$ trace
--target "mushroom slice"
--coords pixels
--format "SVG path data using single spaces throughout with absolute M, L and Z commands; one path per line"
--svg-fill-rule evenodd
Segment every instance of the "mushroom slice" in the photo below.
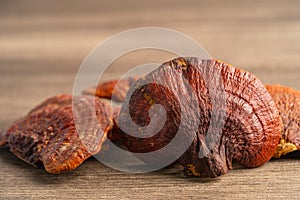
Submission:
M 65 171 L 73 170 L 89 157 L 99 152 L 104 141 L 106 140 L 107 132 L 111 130 L 113 126 L 110 107 L 99 99 L 89 96 L 83 96 L 59 95 L 46 100 L 36 107 L 25 116 L 17 121 L 10 127 L 3 132 L 1 141 L 7 142 L 11 152 L 23 160 L 35 166 L 44 166 L 47 172 L 55 174 Z M 73 117 L 73 105 L 77 108 L 74 113 Z M 81 130 L 79 135 L 78 128 Z M 74 115 L 79 116 L 74 118 Z M 97 117 L 92 118 L 93 115 Z

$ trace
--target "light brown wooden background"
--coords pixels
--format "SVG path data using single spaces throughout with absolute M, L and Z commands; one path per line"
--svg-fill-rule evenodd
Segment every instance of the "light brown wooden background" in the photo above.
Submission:
M 293 0 L 281 1 L 277 0 L 253 1 L 230 0 L 226 1 L 209 0 L 199 1 L 160 0 L 144 1 L 133 0 L 115 1 L 104 0 L 70 1 L 8 1 L 0 0 L 0 7 L 0 123 L 0 129 L 4 128 L 23 115 L 45 98 L 60 93 L 71 93 L 75 76 L 82 61 L 97 44 L 113 34 L 132 28 L 148 26 L 157 26 L 174 29 L 189 35 L 202 44 L 213 57 L 243 68 L 253 73 L 266 83 L 279 83 L 299 89 L 300 67 L 300 1 Z M 105 198 L 122 199 L 190 198 L 205 199 L 279 199 L 298 199 L 300 192 L 300 159 L 273 160 L 260 168 L 250 170 L 239 167 L 228 174 L 214 180 L 190 179 L 184 177 L 176 167 L 145 174 L 128 174 L 108 168 L 92 158 L 73 172 L 59 175 L 50 175 L 23 162 L 4 149 L 0 149 L 0 199 L 28 198 L 45 199 L 49 198 L 62 199 L 80 198 L 93 199 Z M 103 81 L 118 76 L 138 63 L 150 62 L 163 62 L 170 58 L 170 55 L 153 51 L 143 51 L 127 55 L 116 61 L 105 74 Z

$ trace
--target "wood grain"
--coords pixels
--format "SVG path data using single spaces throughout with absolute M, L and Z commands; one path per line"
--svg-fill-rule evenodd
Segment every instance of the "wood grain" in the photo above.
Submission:
M 2 0 L 0 9 L 0 129 L 7 127 L 15 120 L 26 113 L 45 98 L 61 93 L 71 93 L 76 73 L 83 60 L 97 44 L 112 35 L 131 28 L 149 26 L 159 26 L 174 29 L 189 35 L 203 45 L 212 56 L 252 72 L 266 83 L 280 83 L 300 90 L 299 80 L 300 76 L 300 35 L 300 1 L 294 0 L 239 1 L 235 0 L 223 1 L 213 0 L 193 1 L 166 0 L 140 1 L 135 0 L 119 1 L 102 0 L 72 1 L 68 0 L 47 2 L 43 1 L 6 1 Z M 289 158 L 274 160 L 261 167 L 254 169 L 247 169 L 237 166 L 228 174 L 213 180 L 207 179 L 185 178 L 180 171 L 179 167 L 175 166 L 155 172 L 140 174 L 123 173 L 106 167 L 94 158 L 90 159 L 73 172 L 59 175 L 50 175 L 21 161 L 4 148 L 0 150 L 0 199 L 14 199 L 18 198 L 33 199 L 158 199 L 200 199 L 298 199 L 300 186 L 300 154 L 295 154 Z M 139 51 L 125 56 L 114 62 L 100 80 L 105 80 L 119 76 L 136 65 L 147 62 L 163 62 L 174 56 L 166 53 L 154 51 Z

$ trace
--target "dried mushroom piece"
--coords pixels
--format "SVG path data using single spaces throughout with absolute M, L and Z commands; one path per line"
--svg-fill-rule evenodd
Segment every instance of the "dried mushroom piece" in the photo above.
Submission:
M 113 80 L 102 83 L 100 83 L 97 87 L 93 88 L 89 88 L 83 91 L 83 94 L 90 95 L 94 95 L 101 98 L 106 98 L 114 100 L 112 101 L 120 102 L 124 101 L 126 94 L 129 88 L 139 77 L 130 77 L 126 79 L 117 80 Z
M 196 58 L 178 58 L 163 64 L 157 69 L 137 81 L 130 89 L 123 104 L 119 118 L 119 126 L 126 127 L 127 131 L 123 138 L 126 146 L 131 152 L 144 153 L 157 151 L 172 142 L 179 128 L 183 129 L 186 138 L 192 138 L 192 143 L 179 160 L 184 167 L 185 174 L 189 176 L 206 177 L 216 177 L 227 173 L 228 169 L 232 169 L 232 161 L 235 160 L 245 167 L 257 167 L 267 162 L 273 156 L 280 139 L 280 118 L 274 101 L 260 80 L 250 73 L 216 60 L 200 60 Z M 163 105 L 166 113 L 166 119 L 159 113 L 149 113 L 150 108 L 157 104 Z M 212 87 L 216 91 L 223 88 L 225 96 L 225 101 L 219 101 L 219 95 L 210 94 Z M 223 121 L 224 125 L 221 131 L 221 135 L 217 134 L 219 130 L 211 122 L 212 114 L 217 122 Z M 161 157 L 172 156 L 178 149 L 174 148 L 166 151 Z M 190 131 L 193 124 L 199 119 L 200 123 L 196 131 Z M 192 88 L 196 95 L 195 99 L 190 98 L 188 86 Z M 162 126 L 159 132 L 154 135 L 151 131 Z M 221 77 L 221 83 L 214 80 L 218 73 Z M 191 109 L 190 105 L 197 103 L 197 109 Z M 136 133 L 142 137 L 135 137 L 127 133 Z M 149 162 L 160 158 L 151 158 Z M 144 137 L 146 135 L 153 135 L 150 137 Z M 205 150 L 210 146 L 209 152 Z M 181 144 L 177 144 L 179 150 Z M 164 83 L 158 85 L 156 82 Z M 215 140 L 214 144 L 209 142 Z M 183 122 L 183 118 L 188 119 Z M 141 128 L 136 128 L 137 124 Z M 161 124 L 165 120 L 165 124 Z
M 89 157 L 99 152 L 103 143 L 107 136 L 107 132 L 112 129 L 113 123 L 110 115 L 112 111 L 108 105 L 100 101 L 100 99 L 88 96 L 79 96 L 73 97 L 70 95 L 59 95 L 46 100 L 36 107 L 25 116 L 19 120 L 4 132 L 0 140 L 3 144 L 7 142 L 11 152 L 23 160 L 35 166 L 44 166 L 47 172 L 55 174 L 72 170 L 78 166 Z M 80 109 L 75 112 L 79 119 L 73 117 L 72 102 Z M 97 122 L 93 122 L 92 115 L 94 110 Z M 78 134 L 76 127 L 83 130 Z M 93 105 L 96 109 L 91 109 Z M 77 126 L 75 127 L 75 121 Z
M 281 117 L 282 123 L 281 140 L 274 155 L 274 157 L 278 158 L 288 153 L 296 150 L 300 150 L 300 92 L 288 87 L 286 87 L 279 85 L 265 85 L 270 94 L 273 98 L 276 104 L 278 110 Z

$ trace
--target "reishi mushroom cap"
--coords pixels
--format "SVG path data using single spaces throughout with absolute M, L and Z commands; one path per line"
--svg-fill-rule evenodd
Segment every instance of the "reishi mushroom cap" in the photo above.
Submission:
M 279 85 L 266 85 L 266 87 L 275 102 L 281 118 L 282 122 L 281 140 L 278 146 L 274 157 L 278 158 L 286 154 L 296 150 L 300 150 L 300 92 L 288 87 L 283 86 Z
M 116 102 L 120 102 L 124 101 L 126 94 L 129 88 L 135 81 L 139 79 L 139 77 L 135 76 L 137 77 L 130 77 L 126 79 L 114 80 L 107 81 L 99 84 L 95 87 L 85 89 L 82 93 L 86 95 L 94 95 L 98 97 L 103 98 L 111 99 Z
M 280 119 L 278 111 L 272 98 L 261 81 L 250 73 L 217 60 L 202 60 L 192 57 L 185 58 L 181 57 L 165 63 L 133 84 L 129 90 L 122 106 L 118 123 L 121 128 L 125 128 L 123 138 L 124 144 L 131 152 L 142 153 L 155 152 L 170 144 L 180 129 L 183 134 L 183 138 L 188 138 L 192 141 L 187 148 L 184 140 L 180 141 L 175 146 L 165 151 L 161 155 L 142 160 L 147 163 L 156 162 L 167 157 L 175 155 L 178 151 L 182 151 L 182 144 L 186 150 L 178 158 L 184 169 L 185 174 L 189 176 L 206 177 L 216 177 L 225 173 L 232 168 L 233 159 L 245 167 L 257 167 L 267 162 L 273 156 L 280 139 Z M 164 113 L 160 109 L 151 109 L 158 104 L 164 107 Z M 152 132 L 159 129 L 157 133 Z
M 35 166 L 44 166 L 47 172 L 55 174 L 65 171 L 71 171 L 81 164 L 84 160 L 100 151 L 103 143 L 106 139 L 108 131 L 112 130 L 113 123 L 110 115 L 112 111 L 108 105 L 104 103 L 98 98 L 87 96 L 58 95 L 45 100 L 32 110 L 25 116 L 17 121 L 2 133 L 0 140 L 3 144 L 8 143 L 11 152 L 21 159 Z M 97 126 L 91 126 L 93 109 L 90 108 L 94 105 Z M 76 112 L 79 117 L 75 119 L 73 116 L 73 104 L 79 108 Z M 79 134 L 76 128 L 75 123 L 83 130 Z

